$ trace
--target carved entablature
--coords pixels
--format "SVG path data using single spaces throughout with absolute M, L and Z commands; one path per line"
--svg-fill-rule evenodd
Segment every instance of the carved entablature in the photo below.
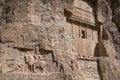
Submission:
M 94 11 L 93 12 L 94 6 L 94 2 L 93 1 L 83 0 L 74 0 L 73 5 L 69 7 L 66 8 L 65 11 L 66 18 L 71 19 L 71 20 L 79 22 L 85 24 L 92 26 L 95 26 L 95 22 Z

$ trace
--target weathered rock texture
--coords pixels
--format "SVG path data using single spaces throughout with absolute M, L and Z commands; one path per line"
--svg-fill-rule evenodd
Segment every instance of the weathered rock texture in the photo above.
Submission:
M 120 25 L 119 21 L 120 15 L 120 0 L 0 0 L 0 80 L 119 80 L 120 78 L 120 69 L 119 71 L 120 65 Z

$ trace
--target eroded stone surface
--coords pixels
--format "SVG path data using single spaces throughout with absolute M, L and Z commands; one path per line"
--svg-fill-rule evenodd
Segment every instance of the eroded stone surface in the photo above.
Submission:
M 119 53 L 119 33 L 117 28 L 115 24 L 118 24 L 118 21 L 114 24 L 112 21 L 113 16 L 112 17 L 113 8 L 119 8 L 115 6 L 114 7 L 110 6 L 110 2 L 106 0 L 48 0 L 0 0 L 0 58 L 0 80 L 119 80 L 119 70 L 120 65 L 119 60 L 120 62 Z M 110 0 L 112 4 L 112 2 L 114 1 Z

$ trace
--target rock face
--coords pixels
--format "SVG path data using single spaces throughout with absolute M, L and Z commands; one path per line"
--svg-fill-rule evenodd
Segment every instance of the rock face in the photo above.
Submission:
M 0 58 L 0 80 L 119 80 L 120 78 L 120 69 L 119 71 L 120 65 L 120 33 L 119 14 L 120 0 L 113 1 L 115 0 L 0 0 Z

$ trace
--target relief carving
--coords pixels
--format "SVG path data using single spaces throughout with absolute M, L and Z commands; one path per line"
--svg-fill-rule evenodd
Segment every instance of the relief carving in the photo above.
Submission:
M 34 55 L 26 55 L 25 58 L 26 65 L 27 63 L 30 70 L 30 72 L 34 72 L 35 70 L 35 65 L 36 61 L 34 57 Z
M 41 54 L 40 51 L 39 46 L 36 46 L 35 49 L 35 54 L 29 54 L 25 56 L 25 62 L 28 66 L 28 67 L 30 70 L 30 72 L 37 73 L 39 72 L 44 73 L 46 68 L 46 63 L 44 59 L 43 59 Z

